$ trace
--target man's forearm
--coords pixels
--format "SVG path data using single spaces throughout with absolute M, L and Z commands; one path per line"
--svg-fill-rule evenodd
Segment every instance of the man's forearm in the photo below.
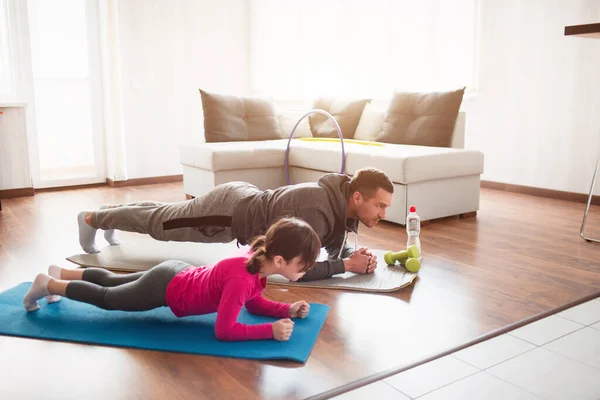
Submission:
M 342 259 L 347 258 L 349 258 L 355 251 L 354 247 L 350 246 L 347 244 L 346 243 L 341 252 L 341 256 L 340 256 Z
M 344 261 L 341 259 L 336 259 L 334 260 L 329 260 L 317 262 L 314 267 L 303 276 L 299 281 L 311 281 L 330 278 L 334 275 L 339 274 L 345 273 Z

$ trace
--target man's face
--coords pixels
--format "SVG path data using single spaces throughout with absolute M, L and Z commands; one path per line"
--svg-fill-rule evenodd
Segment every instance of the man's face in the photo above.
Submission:
M 356 206 L 356 213 L 359 221 L 361 222 L 369 228 L 375 226 L 380 220 L 385 218 L 386 214 L 386 209 L 391 206 L 392 200 L 392 194 L 380 188 L 375 193 L 373 197 L 367 199 L 357 192 L 352 195 Z

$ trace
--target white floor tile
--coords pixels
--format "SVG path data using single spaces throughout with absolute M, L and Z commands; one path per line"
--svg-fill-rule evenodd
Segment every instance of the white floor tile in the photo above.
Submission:
M 594 328 L 595 329 L 600 330 L 600 322 L 597 323 L 592 325 L 591 324 L 590 328 Z
M 523 390 L 501 380 L 484 372 L 480 372 L 466 378 L 437 390 L 419 398 L 419 400 L 448 400 L 453 399 L 469 400 L 473 399 L 500 400 L 504 400 L 508 399 L 515 400 L 538 400 L 539 398 Z
M 555 399 L 560 400 L 571 399 L 586 400 L 584 399 L 597 400 L 600 396 L 600 370 L 591 367 L 543 348 L 537 348 L 489 369 L 487 372 L 527 391 L 549 400 Z
M 584 325 L 562 318 L 554 316 L 550 316 L 534 322 L 512 331 L 508 332 L 509 335 L 517 337 L 533 344 L 540 346 L 559 338 L 584 327 Z
M 410 398 L 390 386 L 382 381 L 378 381 L 332 398 L 336 400 L 363 400 L 367 399 L 376 400 L 410 400 Z
M 600 301 L 592 300 L 587 302 L 563 311 L 556 314 L 556 315 L 584 325 L 590 325 L 600 321 Z
M 537 347 L 529 343 L 515 337 L 504 334 L 451 354 L 460 360 L 464 361 L 471 365 L 481 369 L 485 369 L 519 355 Z
M 406 371 L 385 379 L 385 382 L 411 397 L 415 398 L 473 374 L 479 372 L 479 370 L 466 363 L 451 356 L 446 356 Z
M 600 369 L 600 330 L 585 328 L 542 346 L 545 348 L 584 363 L 593 367 Z

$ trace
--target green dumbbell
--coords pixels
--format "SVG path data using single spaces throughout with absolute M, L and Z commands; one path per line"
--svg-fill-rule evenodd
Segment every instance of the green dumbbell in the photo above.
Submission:
M 418 258 L 408 258 L 403 265 L 410 272 L 415 273 L 419 271 L 420 270 L 421 264 Z
M 420 253 L 416 245 L 412 245 L 405 250 L 394 252 L 389 251 L 384 254 L 384 261 L 389 265 L 394 265 L 397 261 L 402 262 L 410 258 L 415 259 L 419 259 Z

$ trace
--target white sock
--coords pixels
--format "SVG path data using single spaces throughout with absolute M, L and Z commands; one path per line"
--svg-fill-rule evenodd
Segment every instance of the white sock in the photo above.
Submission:
M 108 229 L 104 231 L 104 237 L 107 242 L 111 245 L 120 245 L 121 243 L 118 239 L 116 232 L 114 229 Z M 100 210 L 106 209 L 110 208 L 110 205 L 104 205 L 100 207 Z
M 47 275 L 40 273 L 36 277 L 29 290 L 26 294 L 23 299 L 23 303 L 28 312 L 34 311 L 40 308 L 38 304 L 37 305 L 37 300 L 49 295 L 48 288 L 48 282 L 50 281 L 51 277 Z
M 61 276 L 62 268 L 56 265 L 50 265 L 48 269 L 48 275 L 53 278 L 59 280 L 61 279 Z
M 98 253 L 99 251 L 95 244 L 95 236 L 97 231 L 98 230 L 88 225 L 85 221 L 86 212 L 80 212 L 77 217 L 79 228 L 79 241 L 81 246 L 86 253 L 91 254 Z
M 61 279 L 61 276 L 62 268 L 56 265 L 51 265 L 48 269 L 48 275 L 53 278 L 59 280 Z M 55 303 L 61 300 L 61 296 L 57 295 L 48 295 L 47 294 L 46 299 L 49 304 Z

